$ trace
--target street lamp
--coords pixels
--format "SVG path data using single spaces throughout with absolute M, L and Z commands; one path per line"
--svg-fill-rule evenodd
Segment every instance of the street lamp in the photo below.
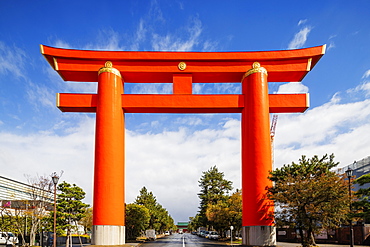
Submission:
M 54 232 L 53 243 L 53 247 L 56 247 L 56 189 L 59 178 L 59 177 L 56 173 L 55 171 L 52 175 L 52 179 L 54 186 Z
M 349 191 L 350 207 L 350 214 L 352 211 L 352 204 L 351 187 L 351 178 L 353 174 L 353 170 L 349 168 L 346 170 L 346 174 L 348 178 L 349 182 L 348 181 L 349 187 Z M 352 220 L 351 217 L 349 221 L 350 225 L 350 246 L 353 247 L 354 245 L 354 238 L 353 231 Z M 355 160 L 354 164 L 354 166 L 356 162 Z
M 233 226 L 230 226 L 230 246 L 232 246 L 232 232 L 234 228 Z

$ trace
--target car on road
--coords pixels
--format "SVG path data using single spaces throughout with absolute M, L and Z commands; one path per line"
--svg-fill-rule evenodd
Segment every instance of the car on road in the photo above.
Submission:
M 215 231 L 210 231 L 208 235 L 208 238 L 211 239 L 218 240 L 220 238 L 219 234 Z
M 18 245 L 19 243 L 19 242 L 18 238 L 11 232 L 6 233 L 8 234 L 8 238 L 10 242 L 10 244 Z
M 209 231 L 202 231 L 200 236 L 206 238 L 208 237 Z
M 156 234 L 154 229 L 148 229 L 150 230 L 146 230 L 146 238 L 151 241 L 157 240 L 156 239 Z
M 0 245 L 18 245 L 19 243 L 19 241 L 17 237 L 11 232 L 0 232 Z
M 2 245 L 6 245 L 7 244 L 7 240 L 8 238 L 6 233 L 4 232 L 0 232 L 0 244 Z
M 167 230 L 165 233 L 165 236 L 169 236 L 170 234 L 169 230 L 168 232 Z

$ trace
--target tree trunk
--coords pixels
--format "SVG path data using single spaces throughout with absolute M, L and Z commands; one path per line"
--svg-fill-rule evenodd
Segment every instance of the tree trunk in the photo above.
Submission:
M 82 247 L 83 247 L 83 246 L 82 242 L 81 237 L 78 230 L 78 223 L 79 222 L 75 221 L 75 224 L 77 228 L 77 234 L 79 239 L 80 245 Z M 73 243 L 72 244 L 73 246 Z
M 310 243 L 311 241 L 311 245 L 316 246 L 314 235 L 312 231 L 311 232 L 310 236 L 311 240 Z
M 30 244 L 31 246 L 34 245 L 32 246 L 36 245 L 36 233 L 38 229 L 39 224 L 37 223 L 39 222 L 33 222 L 33 223 L 30 230 Z
M 311 218 L 310 221 L 310 225 L 308 229 L 307 236 L 307 242 L 312 246 L 316 246 L 315 240 L 313 232 L 313 227 L 312 229 L 313 222 Z
M 304 232 L 303 234 L 303 229 L 301 228 L 299 228 L 299 232 L 301 239 L 301 243 L 303 247 L 307 246 L 305 242 L 306 242 L 305 239 Z
M 66 247 L 69 247 L 70 243 L 69 244 L 70 240 L 70 236 L 71 232 L 69 228 L 67 230 L 66 243 Z

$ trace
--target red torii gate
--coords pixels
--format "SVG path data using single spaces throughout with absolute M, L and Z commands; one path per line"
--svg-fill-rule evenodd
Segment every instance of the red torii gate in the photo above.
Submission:
M 325 53 L 325 46 L 293 50 L 250 52 L 144 52 L 122 51 L 92 51 L 55 48 L 41 45 L 41 52 L 50 64 L 65 81 L 90 82 L 98 82 L 98 94 L 57 93 L 57 107 L 64 112 L 96 112 L 96 132 L 93 211 L 93 241 L 95 245 L 116 245 L 125 243 L 124 176 L 124 113 L 241 113 L 242 196 L 243 204 L 243 245 L 270 246 L 276 245 L 275 230 L 270 214 L 274 210 L 273 203 L 265 198 L 266 186 L 272 185 L 267 177 L 272 169 L 269 124 L 269 113 L 284 113 L 303 112 L 309 107 L 308 94 L 268 94 L 267 76 L 270 82 L 300 82 Z M 192 83 L 233 83 L 242 82 L 242 94 L 212 95 L 192 95 Z M 123 81 L 129 83 L 173 83 L 173 94 L 166 95 L 124 94 Z

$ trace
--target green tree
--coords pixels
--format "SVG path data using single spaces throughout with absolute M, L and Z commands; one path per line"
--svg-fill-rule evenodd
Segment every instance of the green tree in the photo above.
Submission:
M 84 215 L 79 222 L 79 224 L 83 226 L 85 234 L 87 234 L 88 231 L 92 231 L 93 221 L 93 208 L 89 207 L 90 208 L 86 208 L 85 211 Z
M 149 211 L 150 216 L 149 225 L 148 224 L 149 229 L 155 229 L 155 227 L 154 225 L 156 221 L 157 215 L 157 206 L 158 204 L 156 198 L 153 194 L 153 193 L 148 191 L 145 186 L 140 190 L 139 194 L 140 193 L 135 200 L 134 204 L 142 205 L 146 207 Z
M 72 185 L 64 181 L 64 182 L 58 185 L 58 189 L 59 193 L 57 196 L 57 203 L 56 207 L 57 211 L 57 226 L 59 231 L 67 230 L 67 240 L 66 247 L 69 243 L 68 241 L 71 233 L 71 229 L 75 228 L 77 224 L 86 214 L 86 209 L 90 206 L 82 202 L 85 197 L 85 193 L 81 188 L 74 184 Z
M 215 230 L 221 233 L 222 233 L 224 229 L 228 228 L 229 225 L 230 227 L 229 216 L 229 206 L 226 201 L 221 200 L 216 203 L 218 204 L 209 204 L 206 211 L 206 215 L 208 222 L 210 222 Z
M 356 197 L 357 195 L 358 200 L 353 202 L 353 206 L 356 212 L 352 215 L 355 217 L 361 218 L 366 223 L 370 223 L 370 187 L 368 188 L 360 188 L 355 194 Z M 359 185 L 362 186 L 370 183 L 370 174 L 365 174 L 355 180 L 354 183 Z
M 130 204 L 126 204 L 126 233 L 127 239 L 131 239 L 131 240 L 135 239 L 140 236 L 143 231 L 146 230 L 149 225 L 150 217 L 149 211 L 145 206 L 141 205 L 133 204 L 134 203 Z
M 156 215 L 157 217 L 155 224 L 155 229 L 162 233 L 174 227 L 174 222 L 172 218 L 169 214 L 167 210 L 160 205 L 158 203 L 157 207 L 157 211 Z
M 148 228 L 149 229 L 154 229 L 157 231 L 162 232 L 170 229 L 174 227 L 174 222 L 172 218 L 168 213 L 167 210 L 162 207 L 157 201 L 155 196 L 144 187 L 140 190 L 140 195 L 136 198 L 134 203 L 136 204 L 145 206 L 149 211 L 150 217 Z
M 208 220 L 206 215 L 207 209 L 210 205 L 215 205 L 225 202 L 228 198 L 228 194 L 232 189 L 232 182 L 225 179 L 224 177 L 224 173 L 219 171 L 217 167 L 213 166 L 207 171 L 202 173 L 202 176 L 198 182 L 201 189 L 199 194 L 198 192 L 198 197 L 200 198 L 199 217 L 198 219 L 200 224 L 203 226 L 207 226 L 212 223 Z
M 200 221 L 200 217 L 199 213 L 194 216 L 195 217 L 190 217 L 190 221 L 188 227 L 189 230 L 192 231 L 197 231 L 200 226 L 201 228 L 202 224 Z
M 337 227 L 347 221 L 347 217 L 349 200 L 347 187 L 344 178 L 330 170 L 337 166 L 339 162 L 334 162 L 334 155 L 325 155 L 321 158 L 315 156 L 308 160 L 305 155 L 300 159 L 298 164 L 292 162 L 292 165 L 286 165 L 272 172 L 269 179 L 273 181 L 274 185 L 268 189 L 268 195 L 270 199 L 274 200 L 277 207 L 275 218 L 278 225 L 289 225 L 298 228 L 303 246 L 315 245 L 314 233 L 318 233 L 323 228 L 329 229 Z
M 14 201 L 9 201 L 3 204 L 0 208 L 0 231 L 5 232 L 11 232 L 19 236 L 20 234 L 22 241 L 23 239 L 22 245 L 29 244 L 25 242 L 25 236 L 29 235 L 30 231 L 30 223 L 31 214 L 32 210 L 30 202 L 27 200 L 12 200 Z M 44 221 L 41 219 L 42 223 Z
M 9 232 L 13 230 L 12 225 L 14 225 L 14 218 L 16 217 L 12 217 L 12 213 L 11 212 L 7 207 L 2 205 L 0 208 L 0 231 L 3 232 Z
M 223 233 L 228 230 L 230 226 L 234 226 L 234 230 L 238 231 L 241 229 L 242 221 L 242 207 L 241 194 L 239 190 L 230 196 L 226 201 L 220 200 L 215 204 L 209 204 L 207 208 L 206 213 L 207 219 L 218 232 Z
M 230 226 L 231 224 L 234 228 L 235 232 L 239 232 L 241 230 L 242 226 L 242 192 L 239 190 L 238 190 L 232 194 L 228 200 L 229 208 L 229 216 Z

